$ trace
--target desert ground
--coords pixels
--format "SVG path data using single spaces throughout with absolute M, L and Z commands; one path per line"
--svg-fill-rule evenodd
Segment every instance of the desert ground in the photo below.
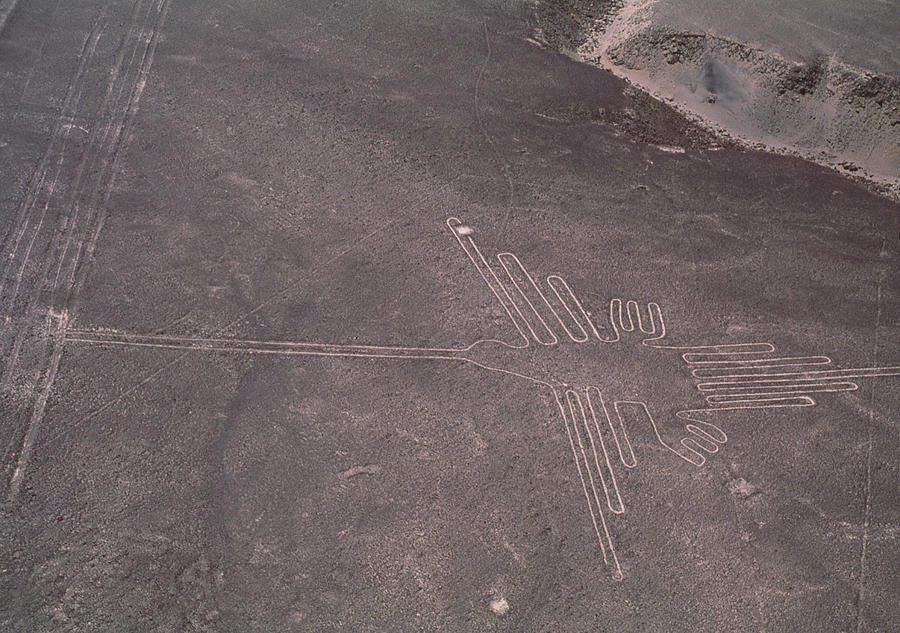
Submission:
M 675 25 L 732 43 L 650 50 L 620 41 L 621 70 L 610 72 L 583 48 L 602 39 L 627 2 L 585 18 L 572 1 L 549 7 L 516 0 L 308 0 L 1 0 L 0 9 L 0 414 L 4 484 L 0 514 L 0 630 L 12 632 L 433 632 L 889 632 L 900 628 L 900 460 L 900 211 L 890 177 L 762 150 L 623 75 L 638 57 L 682 73 L 706 72 L 711 53 L 735 44 L 788 57 L 793 51 L 748 36 L 738 22 Z M 703 102 L 711 106 L 736 99 L 737 69 L 727 82 L 710 70 Z M 889 101 L 855 91 L 871 123 Z M 826 69 L 870 63 L 838 49 Z M 817 80 L 805 94 L 814 108 L 829 83 Z M 857 50 L 861 34 L 848 31 L 840 45 Z

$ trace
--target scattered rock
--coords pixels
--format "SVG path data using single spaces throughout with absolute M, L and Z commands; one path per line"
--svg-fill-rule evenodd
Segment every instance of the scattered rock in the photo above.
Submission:
M 365 465 L 361 466 L 354 466 L 338 474 L 338 478 L 344 481 L 348 480 L 351 478 L 361 475 L 374 475 L 381 471 L 381 467 L 377 465 Z
M 534 13 L 537 29 L 536 39 L 554 48 L 565 50 L 575 50 L 582 44 L 593 29 L 606 26 L 612 18 L 625 4 L 624 0 L 539 0 L 535 3 Z
M 493 599 L 490 603 L 490 609 L 496 614 L 501 616 L 505 616 L 509 611 L 510 607 L 506 599 L 502 597 Z
M 759 492 L 757 488 L 742 478 L 735 479 L 732 479 L 728 484 L 728 488 L 731 493 L 742 498 L 747 498 Z

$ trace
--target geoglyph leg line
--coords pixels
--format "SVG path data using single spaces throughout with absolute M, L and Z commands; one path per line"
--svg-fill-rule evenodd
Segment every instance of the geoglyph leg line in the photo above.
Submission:
M 571 418 L 575 423 L 576 438 L 583 453 L 589 448 L 588 454 L 584 455 L 589 473 L 595 472 L 602 488 L 606 505 L 615 515 L 624 513 L 624 507 L 603 437 L 605 433 L 601 430 L 593 408 L 590 404 L 590 394 L 586 388 L 584 400 L 578 390 L 568 389 L 566 393 L 566 400 Z M 582 441 L 582 432 L 586 440 Z M 588 407 L 583 403 L 588 400 Z M 594 494 L 597 495 L 597 491 L 594 487 Z M 594 468 L 590 468 L 592 461 Z
M 613 545 L 605 515 L 597 498 L 596 492 L 590 472 L 590 463 L 587 459 L 580 440 L 577 449 L 573 431 L 577 423 L 573 416 L 571 419 L 558 389 L 553 389 L 553 395 L 563 420 L 570 446 L 585 498 L 594 530 L 601 552 L 604 563 L 611 571 L 613 580 L 621 580 L 623 575 L 619 561 Z M 591 482 L 592 495 L 587 482 Z M 588 473 L 588 478 L 585 477 L 585 469 Z M 579 458 L 579 449 L 581 449 L 581 458 Z
M 595 402 L 603 413 L 602 419 L 606 421 L 610 436 L 617 449 L 620 460 L 623 466 L 630 469 L 636 466 L 636 458 L 622 418 L 617 415 L 614 420 L 610 414 L 600 389 L 594 386 L 589 386 L 586 390 L 588 403 L 595 421 L 600 417 L 596 415 Z M 598 433 L 603 437 L 602 422 L 598 426 Z

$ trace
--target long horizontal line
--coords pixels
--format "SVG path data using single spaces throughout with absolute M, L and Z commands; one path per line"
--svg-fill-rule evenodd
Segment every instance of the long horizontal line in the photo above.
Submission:
M 710 361 L 708 365 L 717 365 L 713 367 L 703 367 L 692 370 L 692 374 L 697 377 L 713 377 L 719 373 L 745 370 L 749 372 L 757 371 L 761 368 L 824 365 L 831 364 L 832 360 L 824 356 L 812 356 L 808 357 L 785 357 L 749 360 L 743 361 Z
M 458 359 L 457 353 L 464 350 L 437 348 L 425 348 L 355 345 L 345 345 L 218 338 L 182 337 L 155 335 L 137 335 L 118 333 L 71 330 L 66 333 L 66 342 L 174 349 L 192 349 L 197 350 L 292 355 L 337 356 L 379 358 Z
M 709 404 L 717 404 L 730 403 L 736 401 L 777 398 L 788 396 L 803 396 L 807 394 L 818 393 L 834 393 L 850 391 L 855 391 L 859 387 L 854 383 L 840 383 L 835 387 L 820 387 L 804 389 L 792 391 L 764 391 L 756 393 L 730 394 L 715 394 L 704 397 Z
M 709 403 L 714 408 L 686 410 L 677 412 L 677 417 L 684 420 L 692 420 L 692 415 L 701 415 L 714 411 L 797 407 L 806 407 L 813 406 L 817 403 L 809 396 L 759 395 L 760 396 L 748 396 L 737 399 Z
M 731 399 L 717 399 L 708 403 L 717 409 L 722 408 L 728 405 L 751 404 L 749 403 L 766 404 L 771 407 L 788 406 L 811 406 L 816 403 L 810 396 L 794 396 L 782 394 L 758 394 Z
M 796 390 L 809 391 L 821 388 L 833 389 L 841 387 L 849 387 L 853 390 L 858 389 L 858 384 L 851 382 L 830 382 L 818 381 L 820 382 L 806 383 L 796 382 L 773 384 L 760 384 L 749 386 L 721 385 L 721 389 L 701 389 L 706 392 L 735 393 L 735 394 L 757 392 L 767 390 Z
M 802 372 L 787 372 L 764 374 L 759 374 L 751 376 L 736 374 L 717 377 L 715 381 L 699 383 L 698 389 L 703 390 L 707 387 L 713 387 L 719 385 L 739 385 L 762 384 L 783 382 L 832 380 L 894 376 L 900 375 L 900 366 L 887 367 L 859 368 L 832 370 L 825 370 Z
M 747 351 L 732 350 L 719 352 L 690 352 L 682 354 L 684 361 L 690 364 L 717 364 L 725 362 L 750 362 L 757 359 L 762 355 L 774 352 L 774 347 L 769 344 L 761 344 L 755 348 L 749 344 L 744 347 Z
M 775 352 L 775 347 L 770 343 L 744 343 L 705 345 L 682 346 L 678 346 L 658 344 L 655 341 L 648 346 L 658 349 L 678 350 L 687 352 L 681 356 L 710 355 L 732 355 L 737 354 L 748 355 L 752 354 L 755 355 Z

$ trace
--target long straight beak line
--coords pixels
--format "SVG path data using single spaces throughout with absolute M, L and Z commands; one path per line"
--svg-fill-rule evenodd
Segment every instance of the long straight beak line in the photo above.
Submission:
M 182 337 L 159 335 L 142 335 L 117 332 L 99 332 L 79 330 L 68 330 L 64 340 L 75 343 L 111 345 L 223 352 L 236 352 L 293 356 L 299 355 L 368 358 L 396 358 L 442 360 L 463 360 L 459 355 L 462 350 L 442 348 L 427 348 L 287 342 L 218 338 Z

